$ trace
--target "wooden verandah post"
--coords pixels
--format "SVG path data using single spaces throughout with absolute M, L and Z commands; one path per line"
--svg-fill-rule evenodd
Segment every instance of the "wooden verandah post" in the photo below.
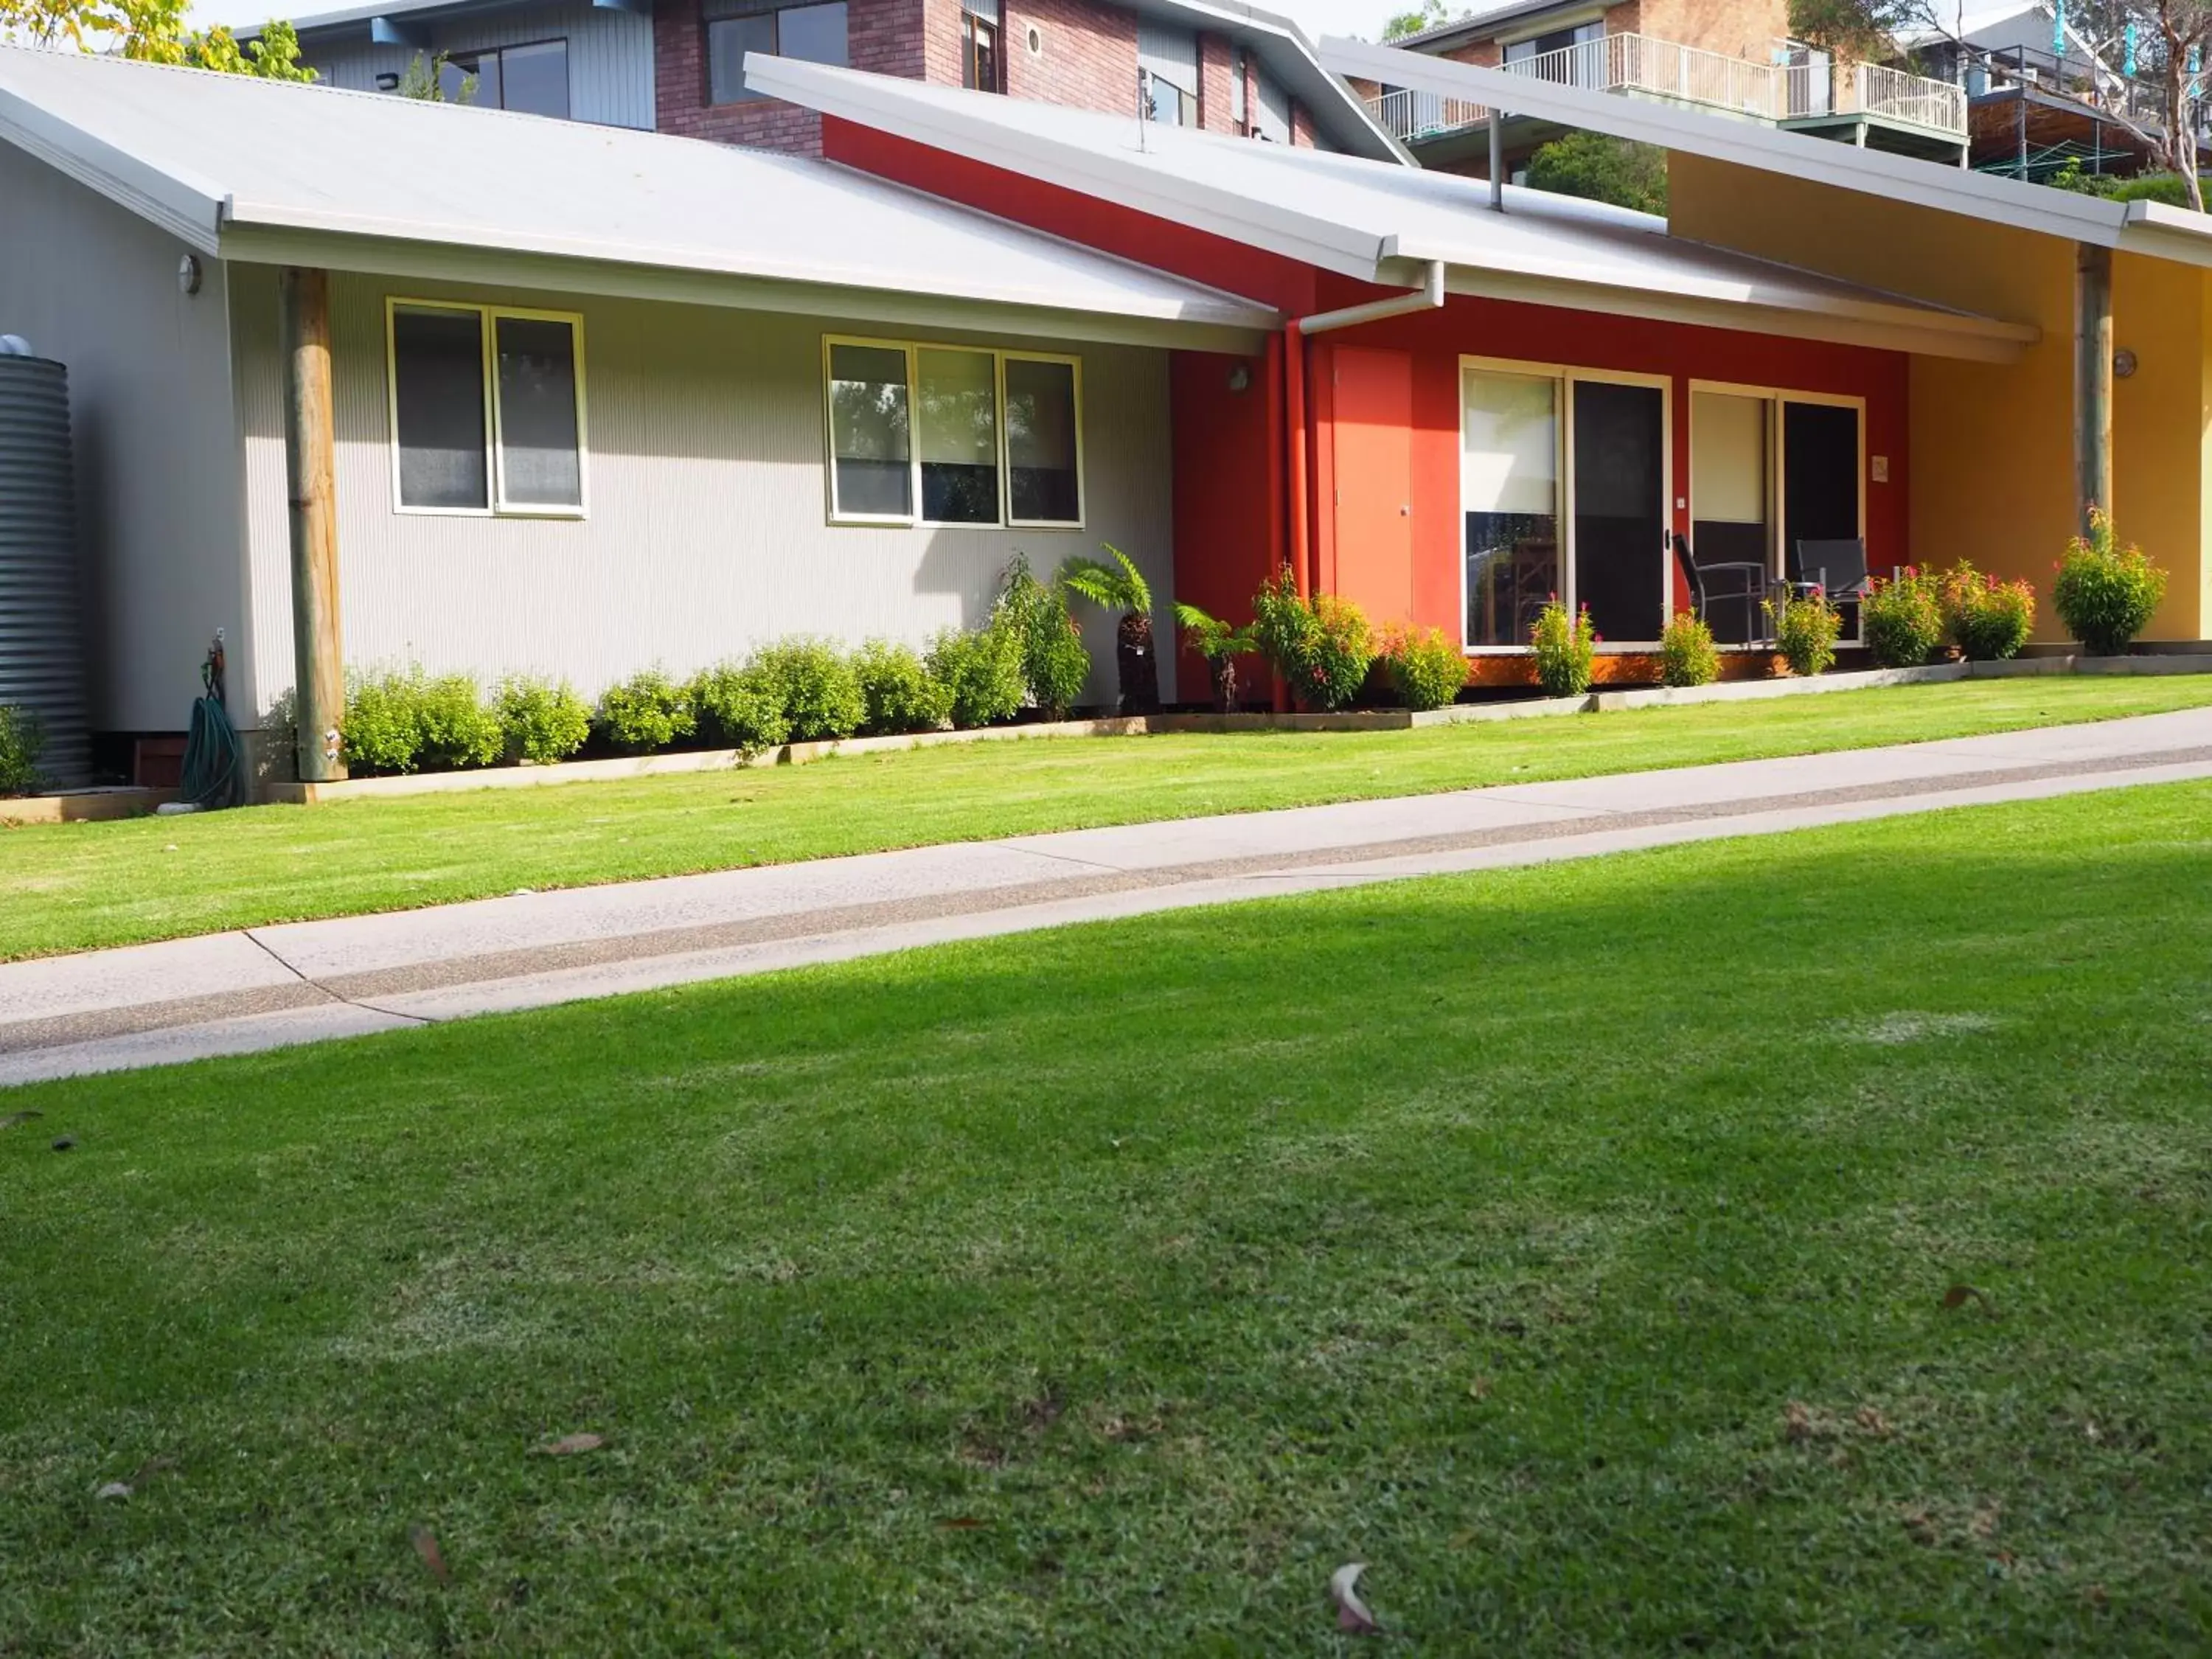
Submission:
M 2113 469 L 2112 425 L 2113 356 L 2112 257 L 2111 249 L 2084 243 L 2077 245 L 2075 295 L 2075 496 L 2081 534 L 2088 533 L 2091 507 L 2112 510 Z
M 295 663 L 295 689 L 298 776 L 307 783 L 343 780 L 348 775 L 340 739 L 343 710 L 343 683 L 334 493 L 334 449 L 327 273 L 322 270 L 285 268 L 279 275 L 280 331 L 284 360 L 284 427 Z

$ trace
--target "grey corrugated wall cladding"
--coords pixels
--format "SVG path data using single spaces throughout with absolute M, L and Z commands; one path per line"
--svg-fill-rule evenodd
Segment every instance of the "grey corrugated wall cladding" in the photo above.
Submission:
M 82 577 L 76 530 L 67 374 L 62 364 L 34 357 L 0 356 L 0 704 L 29 710 L 40 722 L 46 740 L 38 761 L 43 777 L 64 787 L 82 783 L 88 775 L 86 667 L 78 606 Z
M 923 645 L 938 629 L 980 621 L 1014 551 L 1042 571 L 1109 541 L 1138 558 L 1164 605 L 1173 586 L 1168 353 L 1156 349 L 1006 339 L 983 343 L 1066 352 L 1082 360 L 1086 527 L 1079 531 L 831 526 L 825 519 L 822 343 L 824 333 L 882 335 L 882 328 L 740 310 L 416 283 L 338 275 L 331 286 L 343 630 L 347 662 L 471 670 L 488 682 L 507 672 L 565 676 L 587 694 L 648 665 L 684 673 L 786 634 L 816 633 L 853 643 L 876 635 Z M 388 296 L 459 299 L 580 312 L 585 322 L 588 516 L 581 520 L 405 514 L 393 511 L 384 311 Z M 242 268 L 234 290 L 248 489 L 257 707 L 264 708 L 291 683 L 289 573 L 272 272 Z M 1104 702 L 1113 690 L 1111 617 L 1083 618 L 1096 664 L 1090 696 Z M 1161 665 L 1171 694 L 1172 658 Z
M 521 9 L 507 12 L 419 21 L 431 40 L 424 57 L 563 39 L 568 46 L 571 118 L 576 120 L 650 131 L 655 126 L 653 31 L 651 15 L 586 3 Z M 301 56 L 332 86 L 359 91 L 375 91 L 378 74 L 402 75 L 418 52 L 411 48 L 374 46 L 366 40 L 365 25 L 353 26 L 364 33 L 339 43 L 310 40 Z

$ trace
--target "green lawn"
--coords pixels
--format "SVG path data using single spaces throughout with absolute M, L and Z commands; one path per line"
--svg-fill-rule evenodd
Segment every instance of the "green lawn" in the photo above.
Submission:
M 532 790 L 360 801 L 313 809 L 267 808 L 205 817 L 0 830 L 0 960 L 289 921 L 371 912 L 509 893 L 1033 832 L 1915 741 L 2166 710 L 2212 702 L 2212 678 L 1984 681 L 1400 732 L 1160 737 L 994 743 L 842 759 L 822 764 Z
M 1331 1570 L 1358 1559 L 1394 1653 L 2202 1653 L 2212 1620 L 2212 785 L 2107 793 L 1091 927 L 1 1097 L 0 1188 L 0 1652 L 1324 1653 L 1347 1650 L 1323 1603 Z M 452 1578 L 441 1586 L 410 1546 L 414 1527 L 434 1535 Z M 574 1431 L 605 1441 L 578 1456 L 532 1455 Z

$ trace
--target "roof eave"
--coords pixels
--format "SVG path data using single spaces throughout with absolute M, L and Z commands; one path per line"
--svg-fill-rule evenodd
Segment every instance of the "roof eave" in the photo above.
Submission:
M 177 170 L 155 167 L 76 127 L 16 94 L 0 88 L 0 137 L 70 179 L 167 231 L 200 253 L 216 255 L 227 198 L 218 185 Z

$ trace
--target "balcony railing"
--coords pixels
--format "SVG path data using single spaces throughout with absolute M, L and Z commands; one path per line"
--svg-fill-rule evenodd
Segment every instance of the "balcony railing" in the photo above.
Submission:
M 1965 137 L 1966 98 L 1956 86 L 1875 65 L 1817 64 L 1784 66 L 1752 62 L 1638 33 L 1620 33 L 1500 64 L 1505 73 L 1552 84 L 1657 98 L 1771 123 L 1808 117 L 1860 114 L 1910 123 Z M 1461 130 L 1487 119 L 1489 110 L 1480 103 L 1401 89 L 1389 89 L 1366 101 L 1378 122 L 1399 139 L 1416 139 Z

